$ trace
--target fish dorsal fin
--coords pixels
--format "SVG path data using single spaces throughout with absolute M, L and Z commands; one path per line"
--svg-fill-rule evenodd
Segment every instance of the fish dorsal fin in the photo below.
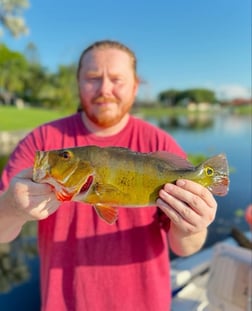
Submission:
M 97 213 L 103 220 L 109 224 L 114 224 L 116 221 L 118 217 L 118 208 L 105 204 L 99 203 L 95 205 L 94 206 L 94 207 Z
M 151 153 L 150 154 L 151 156 L 165 161 L 171 168 L 176 169 L 190 169 L 195 168 L 188 160 L 179 156 L 175 154 L 164 151 L 159 151 Z

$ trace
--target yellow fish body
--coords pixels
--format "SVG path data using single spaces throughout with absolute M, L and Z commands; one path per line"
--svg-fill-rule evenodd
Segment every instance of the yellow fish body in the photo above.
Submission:
M 144 153 L 134 152 L 126 148 L 114 147 L 109 147 L 103 148 L 95 146 L 85 146 L 58 150 L 46 151 L 36 151 L 33 173 L 33 181 L 40 183 L 47 183 L 52 186 L 58 199 L 62 201 L 72 200 L 85 202 L 93 205 L 100 217 L 110 224 L 115 222 L 117 218 L 117 207 L 141 207 L 155 205 L 160 189 L 167 183 L 173 183 L 180 178 L 192 180 L 208 188 L 213 194 L 223 196 L 228 192 L 229 181 L 227 160 L 224 154 L 220 154 L 209 159 L 195 167 L 186 160 L 168 152 Z

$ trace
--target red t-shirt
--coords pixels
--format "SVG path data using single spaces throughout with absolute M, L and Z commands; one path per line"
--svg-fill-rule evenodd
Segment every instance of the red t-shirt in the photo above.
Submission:
M 161 311 L 169 311 L 171 297 L 168 248 L 166 234 L 160 225 L 156 207 L 138 208 L 133 209 L 119 208 L 119 220 L 113 225 L 108 225 L 98 217 L 92 206 L 81 203 L 64 202 L 56 212 L 45 220 L 39 221 L 38 238 L 39 252 L 41 263 L 41 296 L 42 304 L 41 311 Z M 22 140 L 12 155 L 0 181 L 0 190 L 5 189 L 13 176 L 23 169 L 33 165 L 35 150 L 43 150 L 58 149 L 67 147 L 91 145 L 106 146 L 118 146 L 127 147 L 135 151 L 148 152 L 164 150 L 185 156 L 182 150 L 170 135 L 158 128 L 144 121 L 131 116 L 128 125 L 119 133 L 109 137 L 99 137 L 87 131 L 82 122 L 80 112 L 69 117 L 54 121 L 37 128 Z

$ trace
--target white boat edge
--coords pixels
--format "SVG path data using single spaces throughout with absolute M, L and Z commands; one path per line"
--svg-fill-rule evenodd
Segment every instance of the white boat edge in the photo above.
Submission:
M 172 311 L 252 311 L 252 250 L 246 249 L 237 245 L 236 241 L 230 237 L 223 241 L 215 243 L 214 245 L 186 258 L 179 258 L 172 260 L 171 265 L 172 291 Z M 246 232 L 245 234 L 249 240 L 251 240 L 252 232 Z

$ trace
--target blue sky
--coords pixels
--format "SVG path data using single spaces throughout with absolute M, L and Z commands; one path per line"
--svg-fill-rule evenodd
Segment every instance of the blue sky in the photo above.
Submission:
M 78 61 L 81 51 L 95 40 L 105 39 L 115 39 L 123 42 L 135 51 L 138 61 L 138 75 L 147 82 L 140 88 L 139 96 L 145 99 L 154 98 L 159 92 L 170 88 L 183 89 L 197 87 L 204 87 L 212 89 L 224 97 L 249 96 L 251 91 L 251 0 L 139 0 L 116 1 L 112 0 L 89 1 L 81 0 L 46 0 L 40 1 L 30 0 L 30 8 L 23 13 L 30 31 L 29 35 L 16 39 L 8 35 L 7 30 L 0 39 L 10 48 L 23 53 L 28 42 L 33 42 L 37 47 L 41 64 L 54 72 L 59 64 L 67 64 Z

